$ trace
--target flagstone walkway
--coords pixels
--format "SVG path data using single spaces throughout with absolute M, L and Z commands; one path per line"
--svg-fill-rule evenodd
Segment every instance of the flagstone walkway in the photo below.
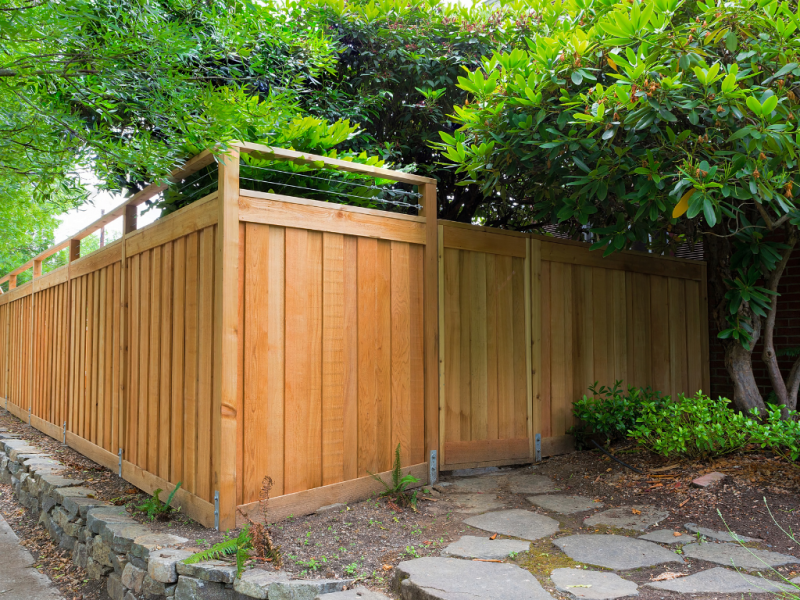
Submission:
M 759 540 L 738 535 L 734 532 L 712 530 L 689 523 L 679 530 L 657 528 L 669 513 L 649 505 L 620 506 L 597 512 L 603 505 L 591 498 L 557 493 L 555 482 L 526 470 L 509 473 L 494 473 L 459 479 L 436 489 L 456 500 L 469 515 L 463 522 L 470 527 L 465 535 L 445 548 L 441 558 L 427 557 L 403 562 L 396 568 L 394 590 L 405 600 L 469 600 L 474 599 L 545 600 L 554 598 L 529 571 L 503 560 L 526 552 L 531 541 L 550 539 L 574 566 L 550 570 L 548 584 L 567 597 L 591 600 L 607 600 L 639 595 L 642 586 L 682 594 L 756 594 L 768 598 L 784 592 L 800 593 L 800 577 L 788 582 L 769 569 L 773 566 L 800 564 L 797 557 L 770 551 L 758 546 Z M 531 509 L 503 509 L 501 498 L 504 491 L 530 495 Z M 583 529 L 596 532 L 564 535 L 572 530 L 562 528 L 559 516 L 586 513 Z M 663 568 L 663 573 L 644 582 L 636 575 L 641 568 Z M 688 574 L 689 561 L 702 570 Z M 535 510 L 549 511 L 551 517 Z

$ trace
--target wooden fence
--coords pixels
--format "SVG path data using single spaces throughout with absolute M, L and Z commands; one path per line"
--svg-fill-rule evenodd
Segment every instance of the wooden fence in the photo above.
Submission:
M 0 298 L 0 393 L 9 411 L 121 475 L 146 492 L 182 485 L 176 500 L 187 513 L 207 526 L 234 527 L 245 516 L 258 516 L 262 479 L 272 477 L 271 518 L 308 512 L 328 503 L 358 499 L 378 489 L 370 473 L 388 474 L 398 444 L 404 469 L 427 483 L 435 451 L 440 469 L 526 462 L 570 449 L 571 402 L 595 381 L 650 385 L 669 393 L 709 387 L 704 263 L 626 252 L 603 259 L 582 244 L 430 219 L 436 211 L 436 183 L 423 177 L 251 144 L 236 144 L 219 162 L 218 191 L 142 229 L 136 228 L 136 207 L 165 188 L 152 185 L 95 223 L 2 278 L 12 288 Z M 239 152 L 355 172 L 417 186 L 423 209 L 415 216 L 240 189 Z M 123 239 L 80 258 L 80 240 L 115 219 L 123 220 Z M 172 175 L 178 181 L 215 162 L 206 151 Z M 70 263 L 42 276 L 42 260 L 69 247 Z M 32 268 L 32 282 L 16 287 L 17 274 Z
M 604 259 L 584 243 L 502 231 L 449 222 L 440 222 L 440 411 L 441 466 L 448 469 L 513 463 L 568 451 L 572 446 L 572 402 L 583 395 L 595 381 L 608 386 L 619 380 L 625 385 L 651 386 L 667 394 L 692 393 L 709 387 L 706 269 L 704 262 L 652 256 L 638 252 L 621 252 Z

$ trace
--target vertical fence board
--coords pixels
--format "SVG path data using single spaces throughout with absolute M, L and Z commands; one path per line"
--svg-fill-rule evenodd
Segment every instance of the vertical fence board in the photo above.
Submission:
M 409 464 L 411 453 L 411 416 L 412 412 L 410 391 L 411 371 L 410 282 L 409 244 L 401 242 L 391 242 L 391 350 L 391 451 L 400 445 L 402 463 Z
M 378 471 L 383 472 L 391 469 L 393 461 L 394 449 L 391 445 L 392 434 L 391 411 L 392 394 L 391 359 L 392 316 L 391 311 L 391 258 L 390 241 L 379 240 L 378 245 L 376 277 L 376 309 L 377 313 L 376 344 L 376 368 L 377 434 Z
M 344 351 L 344 235 L 324 232 L 323 237 L 323 321 L 322 358 L 323 379 L 322 402 L 322 484 L 327 485 L 344 481 L 344 386 L 345 374 Z
M 185 304 L 184 354 L 185 358 L 183 398 L 184 402 L 183 447 L 183 482 L 188 491 L 196 494 L 197 486 L 196 468 L 197 460 L 198 430 L 198 387 L 199 321 L 198 312 L 199 290 L 199 233 L 191 233 L 186 238 Z
M 359 419 L 358 404 L 359 393 L 358 370 L 359 353 L 358 348 L 359 333 L 358 318 L 358 242 L 355 236 L 344 236 L 343 245 L 343 301 L 344 305 L 343 316 L 344 339 L 343 346 L 344 377 L 343 386 L 343 476 L 345 480 L 356 479 L 359 474 L 358 424 Z
M 377 343 L 377 315 L 376 278 L 378 241 L 373 239 L 358 238 L 358 381 L 358 473 L 361 477 L 378 470 L 377 410 L 378 412 L 376 366 L 374 361 Z
M 309 369 L 308 340 L 309 330 L 307 318 L 308 308 L 308 231 L 286 228 L 286 295 L 285 382 L 286 387 L 285 422 L 286 426 L 284 493 L 290 493 L 309 488 L 307 462 L 307 441 L 305 437 L 310 417 L 309 410 Z
M 445 428 L 446 436 L 443 441 L 457 441 L 461 439 L 460 422 L 460 406 L 463 395 L 460 385 L 462 380 L 461 373 L 461 324 L 460 283 L 459 250 L 451 249 L 444 249 L 444 308 L 446 316 L 444 336 L 445 356 Z
M 208 227 L 200 231 L 199 248 L 198 313 L 198 344 L 197 429 L 196 495 L 208 501 L 213 501 L 214 490 L 211 482 L 212 460 L 211 450 L 214 444 L 212 433 L 212 416 L 213 327 L 215 231 L 215 227 Z

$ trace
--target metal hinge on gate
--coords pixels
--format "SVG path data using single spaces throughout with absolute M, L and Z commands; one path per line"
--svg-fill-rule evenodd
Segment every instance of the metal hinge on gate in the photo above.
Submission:
M 119 447 L 118 456 L 118 474 L 121 479 L 122 476 L 122 463 L 123 449 Z
M 217 531 L 219 531 L 219 492 L 215 490 L 214 499 L 214 526 Z
M 431 450 L 429 460 L 429 485 L 435 484 L 438 480 L 437 450 Z
M 535 436 L 535 462 L 541 462 L 542 458 L 541 441 L 541 434 L 537 433 Z

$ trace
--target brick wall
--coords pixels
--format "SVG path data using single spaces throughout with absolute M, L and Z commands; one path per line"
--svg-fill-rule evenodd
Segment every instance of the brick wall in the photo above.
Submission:
M 779 287 L 778 312 L 775 330 L 775 347 L 776 351 L 790 347 L 800 347 L 800 249 L 796 249 L 782 277 Z M 719 396 L 732 397 L 732 388 L 724 364 L 724 353 L 713 324 L 710 324 L 710 353 L 711 393 L 713 397 Z M 759 341 L 753 353 L 753 368 L 757 383 L 765 399 L 772 389 L 761 356 L 764 347 Z M 785 378 L 787 376 L 795 359 L 788 357 L 782 357 L 778 360 Z

